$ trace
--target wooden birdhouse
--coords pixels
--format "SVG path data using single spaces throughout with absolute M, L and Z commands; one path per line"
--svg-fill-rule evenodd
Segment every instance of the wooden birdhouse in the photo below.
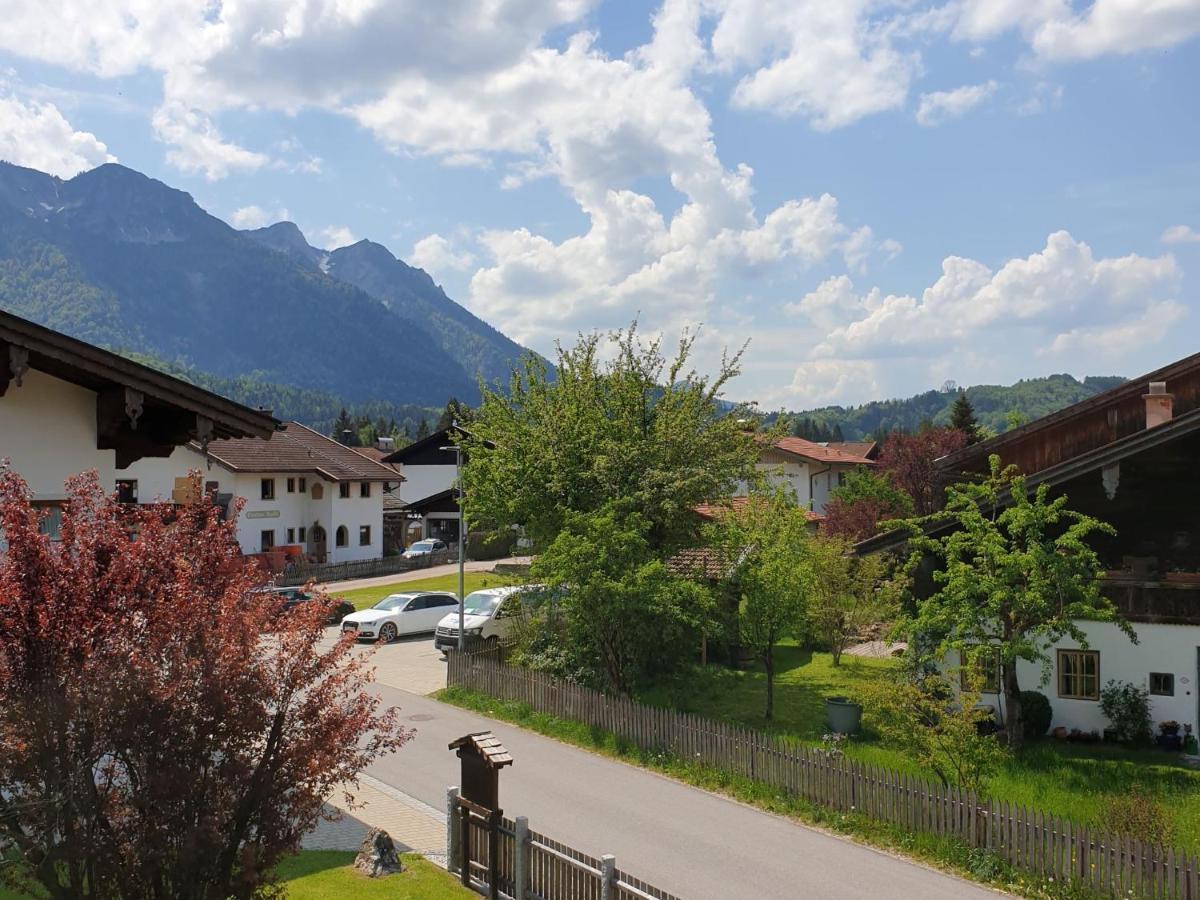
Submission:
M 513 763 L 513 759 L 509 753 L 491 732 L 484 731 L 466 735 L 450 743 L 448 748 L 454 750 L 461 762 L 460 797 L 477 806 L 492 811 L 498 810 L 498 782 L 500 769 Z

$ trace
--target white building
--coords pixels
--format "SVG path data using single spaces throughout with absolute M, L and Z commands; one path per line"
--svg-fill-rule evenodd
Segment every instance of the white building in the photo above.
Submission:
M 874 459 L 838 448 L 843 446 L 873 448 L 875 444 L 867 442 L 831 446 L 797 437 L 785 437 L 762 447 L 757 467 L 774 487 L 782 485 L 793 493 L 798 504 L 821 517 L 834 489 L 844 482 L 846 474 L 859 467 L 875 467 Z M 739 485 L 738 495 L 743 496 L 749 491 L 745 483 Z
M 1099 693 L 1112 680 L 1148 688 L 1155 724 L 1172 719 L 1200 733 L 1200 441 L 1200 353 L 1011 431 L 958 451 L 939 461 L 940 470 L 948 481 L 982 474 L 992 454 L 1026 474 L 1029 486 L 1049 485 L 1053 496 L 1066 495 L 1069 507 L 1113 525 L 1117 535 L 1096 539 L 1095 548 L 1109 570 L 1101 587 L 1138 636 L 1136 645 L 1114 624 L 1078 621 L 1087 642 L 1064 639 L 1050 648 L 1050 678 L 1043 686 L 1041 665 L 1018 662 L 1017 674 L 1021 689 L 1042 691 L 1051 702 L 1054 726 L 1100 732 L 1109 726 L 1100 710 Z M 874 552 L 896 542 L 887 534 L 859 543 L 860 552 Z M 986 699 L 1003 712 L 1002 696 L 994 692 Z
M 65 500 L 64 482 L 72 476 L 95 470 L 103 487 L 113 491 L 137 461 L 167 457 L 186 442 L 228 438 L 267 438 L 278 424 L 269 414 L 250 409 L 122 357 L 0 311 L 0 456 L 30 485 L 35 502 L 53 511 Z M 52 512 L 45 527 L 52 533 L 57 526 L 57 517 Z
M 454 429 L 443 429 L 381 458 L 382 462 L 393 467 L 403 475 L 404 481 L 393 495 L 399 502 L 389 501 L 389 514 L 405 518 L 407 539 L 437 538 L 451 545 L 456 544 L 460 535 L 461 516 L 456 493 L 457 472 Z
M 383 497 L 402 480 L 395 470 L 296 422 L 288 422 L 265 441 L 252 439 L 212 441 L 204 451 L 196 444 L 178 448 L 167 460 L 146 460 L 130 468 L 131 489 L 139 503 L 170 499 L 192 470 L 200 470 L 202 485 L 224 504 L 240 497 L 245 504 L 237 524 L 238 541 L 244 553 L 258 553 L 284 546 L 300 547 L 305 556 L 317 562 L 343 562 L 383 557 Z

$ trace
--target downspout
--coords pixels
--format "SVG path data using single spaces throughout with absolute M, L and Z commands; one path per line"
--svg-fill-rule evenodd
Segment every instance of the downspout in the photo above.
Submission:
M 815 513 L 815 483 L 814 479 L 818 476 L 832 471 L 832 465 L 829 465 L 826 469 L 810 474 L 809 478 L 810 482 L 810 510 Z

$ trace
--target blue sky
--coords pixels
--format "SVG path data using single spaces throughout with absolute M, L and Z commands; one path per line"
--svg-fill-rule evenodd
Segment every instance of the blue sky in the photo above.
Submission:
M 703 324 L 697 346 L 701 368 L 750 340 L 735 396 L 788 408 L 910 394 L 943 383 L 1003 382 L 1055 372 L 1134 375 L 1196 350 L 1200 325 L 1200 0 L 839 0 L 624 0 L 443 0 L 131 0 L 125 3 L 18 0 L 0 27 L 0 157 L 65 176 L 112 158 L 189 192 L 208 210 L 243 228 L 289 217 L 317 244 L 331 247 L 367 236 L 429 271 L 452 296 L 510 335 L 545 353 L 580 330 L 621 326 L 637 316 L 646 332 L 672 335 Z

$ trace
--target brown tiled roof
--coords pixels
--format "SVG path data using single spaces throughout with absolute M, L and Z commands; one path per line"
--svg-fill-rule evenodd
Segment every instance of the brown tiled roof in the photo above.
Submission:
M 716 549 L 708 547 L 682 549 L 666 561 L 666 567 L 675 576 L 718 580 L 725 576 L 729 568 Z
M 383 450 L 377 447 L 352 447 L 354 451 L 374 461 L 394 470 L 397 474 L 400 480 L 404 480 L 402 475 L 399 474 L 399 469 L 394 465 L 385 461 L 385 458 L 393 454 L 395 449 Z
M 867 460 L 871 458 L 870 454 L 877 449 L 877 442 L 873 441 L 841 441 L 837 442 L 832 441 L 824 443 L 827 448 L 837 450 L 841 452 Z
M 744 509 L 749 501 L 749 496 L 736 496 L 720 502 L 700 505 L 694 508 L 694 512 L 705 519 L 714 520 L 720 515 L 728 511 L 740 511 Z M 824 516 L 808 509 L 804 510 L 806 520 L 810 522 L 820 522 L 824 520 Z
M 797 437 L 783 437 L 774 442 L 772 446 L 778 450 L 818 462 L 863 465 L 874 466 L 875 461 L 843 451 L 832 446 L 827 446 Z
M 396 481 L 401 478 L 396 471 L 297 422 L 288 422 L 268 440 L 248 439 L 213 440 L 208 446 L 208 456 L 226 468 L 236 472 L 272 472 L 313 474 L 330 481 Z

